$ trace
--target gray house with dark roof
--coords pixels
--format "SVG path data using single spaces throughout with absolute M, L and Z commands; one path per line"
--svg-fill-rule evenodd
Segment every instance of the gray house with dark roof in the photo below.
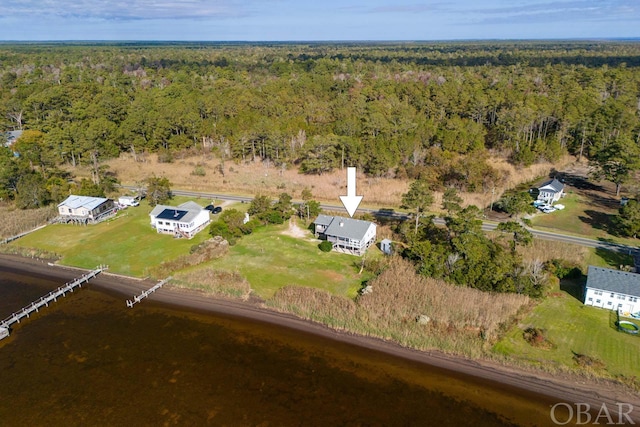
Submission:
M 562 197 L 564 190 L 564 184 L 558 180 L 554 178 L 554 179 L 547 181 L 538 187 L 539 193 L 537 199 L 542 200 L 550 204 L 551 204 L 557 201 Z
M 625 313 L 636 313 L 640 312 L 640 274 L 592 266 L 589 266 L 588 271 L 587 282 L 585 286 L 585 291 L 584 304 L 597 307 L 623 311 Z
M 314 222 L 316 237 L 333 243 L 333 249 L 337 251 L 357 255 L 363 255 L 369 247 L 375 243 L 376 237 L 376 225 L 372 222 L 337 216 L 329 216 L 320 214 Z

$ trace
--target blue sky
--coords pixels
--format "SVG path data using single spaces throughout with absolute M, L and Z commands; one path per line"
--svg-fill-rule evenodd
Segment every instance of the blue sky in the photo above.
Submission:
M 391 0 L 101 0 L 0 0 L 0 40 L 180 40 L 223 41 L 230 40 L 253 41 L 296 40 L 421 40 L 585 38 L 640 37 L 640 0 L 453 0 L 447 1 Z

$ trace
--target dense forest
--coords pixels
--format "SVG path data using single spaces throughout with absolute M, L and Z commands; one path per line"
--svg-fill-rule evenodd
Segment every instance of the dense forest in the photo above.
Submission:
M 578 42 L 523 42 L 467 43 L 243 44 L 239 43 L 125 44 L 0 44 L 0 130 L 26 130 L 12 150 L 4 149 L 0 156 L 0 198 L 16 198 L 21 207 L 32 207 L 59 199 L 68 183 L 59 165 L 90 165 L 94 182 L 83 183 L 89 193 L 112 182 L 101 162 L 125 152 L 142 159 L 147 153 L 158 152 L 160 160 L 169 162 L 176 153 L 188 150 L 210 150 L 222 161 L 264 161 L 310 174 L 320 174 L 345 165 L 356 166 L 371 176 L 422 178 L 434 188 L 452 187 L 470 192 L 490 188 L 500 176 L 483 160 L 492 155 L 505 156 L 516 164 L 530 164 L 543 159 L 553 160 L 566 153 L 589 158 L 605 178 L 621 186 L 639 166 L 640 150 L 640 45 L 636 43 Z

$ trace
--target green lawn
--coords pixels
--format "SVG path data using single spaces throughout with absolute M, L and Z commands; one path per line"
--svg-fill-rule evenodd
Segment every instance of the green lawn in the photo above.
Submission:
M 550 367 L 554 366 L 574 369 L 577 365 L 572 359 L 574 352 L 596 358 L 603 362 L 608 373 L 613 376 L 623 375 L 627 377 L 640 376 L 640 337 L 619 332 L 612 326 L 615 319 L 615 313 L 608 310 L 585 306 L 572 295 L 577 295 L 578 284 L 562 284 L 563 291 L 555 292 L 534 308 L 530 314 L 510 330 L 501 341 L 495 345 L 494 350 L 515 359 L 524 360 L 535 365 Z M 523 339 L 523 330 L 528 327 L 536 327 L 544 330 L 547 338 L 554 344 L 554 348 L 548 349 L 533 347 Z
M 282 234 L 287 226 L 270 226 L 257 229 L 253 234 L 243 237 L 230 249 L 229 254 L 222 258 L 206 263 L 206 267 L 212 267 L 218 269 L 238 271 L 248 280 L 253 290 L 262 298 L 268 298 L 274 294 L 277 289 L 289 285 L 321 288 L 338 295 L 355 296 L 363 281 L 369 278 L 365 273 L 358 275 L 361 261 L 360 257 L 332 252 L 326 253 L 319 251 L 317 241 L 310 241 L 313 237 L 310 231 L 307 238 L 297 238 Z M 365 256 L 381 256 L 380 251 L 373 246 Z
M 612 219 L 618 214 L 617 210 L 607 207 L 593 204 L 584 196 L 574 193 L 568 193 L 566 197 L 562 198 L 558 203 L 564 205 L 565 209 L 546 214 L 538 211 L 532 220 L 532 224 L 535 228 L 552 230 L 575 235 L 597 239 L 603 239 L 634 246 L 640 245 L 640 240 L 631 238 L 624 238 L 615 236 L 610 233 L 612 225 Z
M 52 225 L 12 242 L 12 246 L 41 249 L 61 255 L 60 264 L 88 268 L 93 268 L 100 264 L 107 264 L 111 272 L 141 277 L 147 276 L 151 268 L 163 262 L 188 254 L 191 247 L 209 238 L 208 230 L 204 230 L 190 240 L 176 239 L 169 235 L 159 234 L 150 226 L 148 214 L 152 208 L 144 200 L 139 207 L 129 208 L 119 213 L 115 219 L 94 225 L 84 226 L 61 224 Z M 252 235 L 242 237 L 230 250 L 227 256 L 194 268 L 211 267 L 238 272 L 246 278 L 259 296 L 268 298 L 278 289 L 287 285 L 308 286 L 322 288 L 338 295 L 355 296 L 363 281 L 369 278 L 365 273 L 358 275 L 361 258 L 345 254 L 320 252 L 311 233 L 305 238 L 296 238 L 283 234 L 288 226 L 271 226 L 257 229 Z M 176 196 L 169 204 L 177 205 L 190 199 Z M 248 204 L 238 204 L 224 209 L 236 208 L 245 212 Z M 367 256 L 381 255 L 378 249 L 372 247 Z M 203 206 L 209 203 L 208 199 L 195 200 Z M 211 218 L 216 221 L 217 215 Z
M 617 252 L 595 248 L 589 248 L 585 261 L 585 266 L 591 265 L 599 267 L 618 269 L 621 265 L 626 266 L 633 266 L 634 264 L 633 257 L 626 253 Z
M 175 239 L 171 235 L 159 234 L 150 226 L 149 213 L 152 209 L 145 200 L 139 207 L 131 207 L 118 213 L 117 218 L 94 225 L 83 226 L 64 224 L 54 224 L 10 243 L 14 246 L 43 249 L 61 255 L 60 263 L 85 268 L 93 268 L 100 264 L 107 264 L 111 272 L 141 277 L 147 276 L 148 268 L 188 253 L 191 246 L 201 242 L 209 237 L 205 229 L 191 240 Z M 176 197 L 168 204 L 177 205 L 191 199 L 183 197 Z M 203 206 L 207 204 L 208 200 L 195 200 Z

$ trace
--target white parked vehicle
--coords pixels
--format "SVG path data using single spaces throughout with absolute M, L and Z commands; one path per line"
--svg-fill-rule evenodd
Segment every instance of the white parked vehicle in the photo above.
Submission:
M 547 213 L 551 213 L 557 210 L 555 207 L 551 206 L 550 206 L 543 209 L 542 208 L 542 212 Z
M 118 200 L 118 204 L 123 207 L 124 207 L 133 206 L 131 207 L 139 206 L 139 202 L 137 198 L 138 197 L 130 196 L 120 196 Z
M 554 208 L 558 210 L 562 210 L 566 207 L 565 206 L 561 204 L 560 204 L 553 205 Z

